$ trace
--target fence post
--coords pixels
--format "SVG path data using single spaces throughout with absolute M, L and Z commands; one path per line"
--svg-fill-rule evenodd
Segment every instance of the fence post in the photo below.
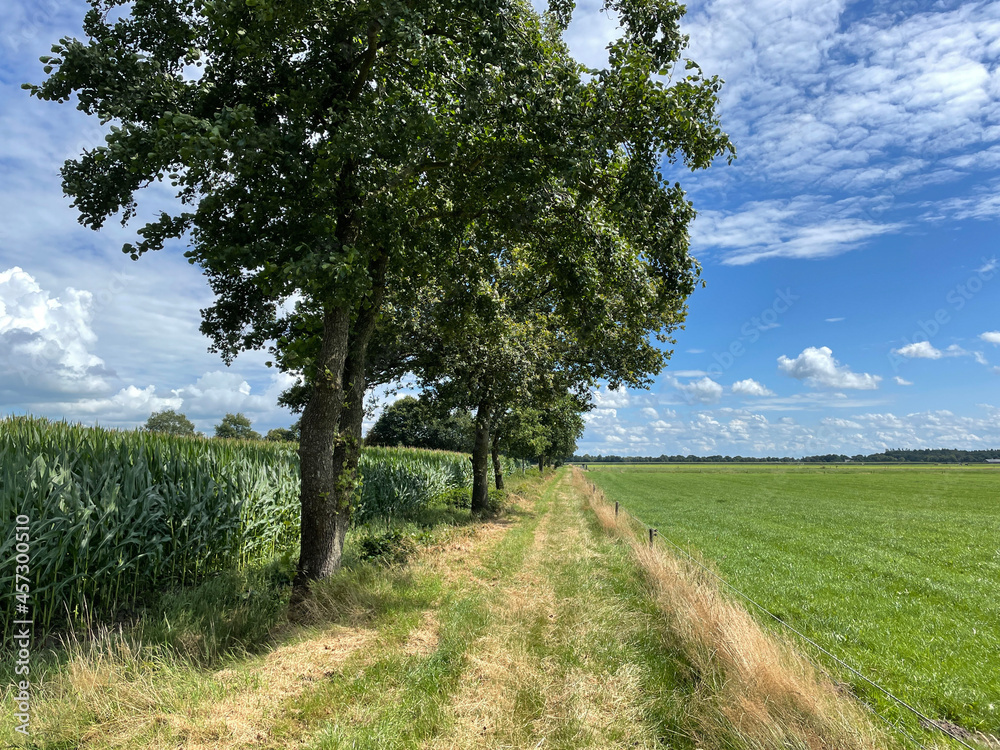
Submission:
M 615 500 L 615 517 L 617 518 L 619 514 L 619 502 Z
M 653 528 L 649 528 L 649 541 L 650 547 L 653 547 L 654 542 L 654 538 L 657 534 L 657 530 Z

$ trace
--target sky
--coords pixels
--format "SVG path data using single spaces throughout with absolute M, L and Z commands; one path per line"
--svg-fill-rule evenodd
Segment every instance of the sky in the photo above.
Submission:
M 723 80 L 720 119 L 738 149 L 738 160 L 695 173 L 664 167 L 668 178 L 680 181 L 698 212 L 690 233 L 705 285 L 691 296 L 685 329 L 677 331 L 669 363 L 649 390 L 596 391 L 579 454 L 797 456 L 824 453 L 870 453 L 889 448 L 1000 448 L 1000 3 L 812 0 L 701 0 L 689 3 L 682 30 L 691 38 L 686 55 Z M 132 263 L 119 249 L 134 236 L 112 221 L 99 233 L 81 227 L 60 186 L 60 164 L 104 139 L 100 126 L 71 107 L 32 100 L 19 85 L 44 78 L 38 58 L 62 35 L 78 36 L 86 4 L 77 0 L 8 0 L 0 24 L 0 415 L 29 413 L 113 427 L 140 426 L 153 411 L 178 408 L 208 434 L 226 412 L 244 412 L 261 431 L 294 421 L 275 401 L 290 379 L 265 367 L 266 353 L 244 353 L 228 368 L 199 333 L 200 312 L 213 298 L 198 269 L 185 262 L 179 243 Z M 580 1 L 567 35 L 572 52 L 587 65 L 602 66 L 617 23 L 594 2 Z

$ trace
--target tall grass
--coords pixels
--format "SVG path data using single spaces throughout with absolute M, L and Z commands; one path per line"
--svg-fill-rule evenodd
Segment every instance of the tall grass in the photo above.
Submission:
M 85 427 L 27 417 L 0 420 L 0 517 L 4 526 L 0 547 L 0 611 L 6 632 L 15 618 L 16 517 L 29 518 L 29 580 L 33 619 L 44 628 L 91 613 L 103 614 L 125 610 L 167 584 L 187 584 L 212 572 L 256 564 L 295 547 L 299 532 L 299 462 L 294 444 L 170 437 L 141 431 L 126 432 Z M 403 449 L 366 449 L 361 460 L 362 485 L 357 520 L 411 512 L 448 488 L 468 485 L 471 472 L 470 460 L 461 454 Z

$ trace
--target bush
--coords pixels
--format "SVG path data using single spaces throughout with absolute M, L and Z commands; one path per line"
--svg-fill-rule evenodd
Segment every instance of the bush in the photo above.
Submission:
M 499 515 L 507 511 L 511 505 L 506 490 L 498 489 L 490 489 L 488 493 L 487 504 L 483 514 L 488 516 Z
M 461 509 L 467 509 L 471 507 L 471 489 L 467 487 L 456 487 L 445 491 L 436 496 L 435 501 L 447 507 L 451 507 Z
M 391 529 L 386 531 L 372 534 L 359 542 L 360 559 L 375 561 L 385 565 L 404 564 L 413 554 L 417 548 L 417 543 L 411 536 L 399 529 Z

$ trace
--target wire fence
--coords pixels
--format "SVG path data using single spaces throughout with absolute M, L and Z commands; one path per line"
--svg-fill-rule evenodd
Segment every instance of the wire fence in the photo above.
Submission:
M 731 592 L 774 621 L 780 626 L 830 659 L 860 680 L 873 688 L 919 719 L 921 726 L 939 732 L 968 750 L 983 750 L 978 747 L 969 744 L 941 721 L 932 718 L 862 672 L 793 626 L 748 595 L 731 584 L 683 548 L 664 535 L 656 528 L 649 526 L 624 509 L 619 502 L 614 501 L 615 519 L 623 516 L 636 526 L 645 529 L 650 547 L 654 546 L 657 539 L 681 553 L 687 559 Z M 927 750 L 926 746 L 913 736 L 900 724 L 881 714 L 868 702 L 860 701 L 870 712 L 922 750 Z M 810 657 L 810 662 L 829 678 L 836 679 L 823 664 Z M 604 495 L 596 484 L 587 480 L 592 492 Z

